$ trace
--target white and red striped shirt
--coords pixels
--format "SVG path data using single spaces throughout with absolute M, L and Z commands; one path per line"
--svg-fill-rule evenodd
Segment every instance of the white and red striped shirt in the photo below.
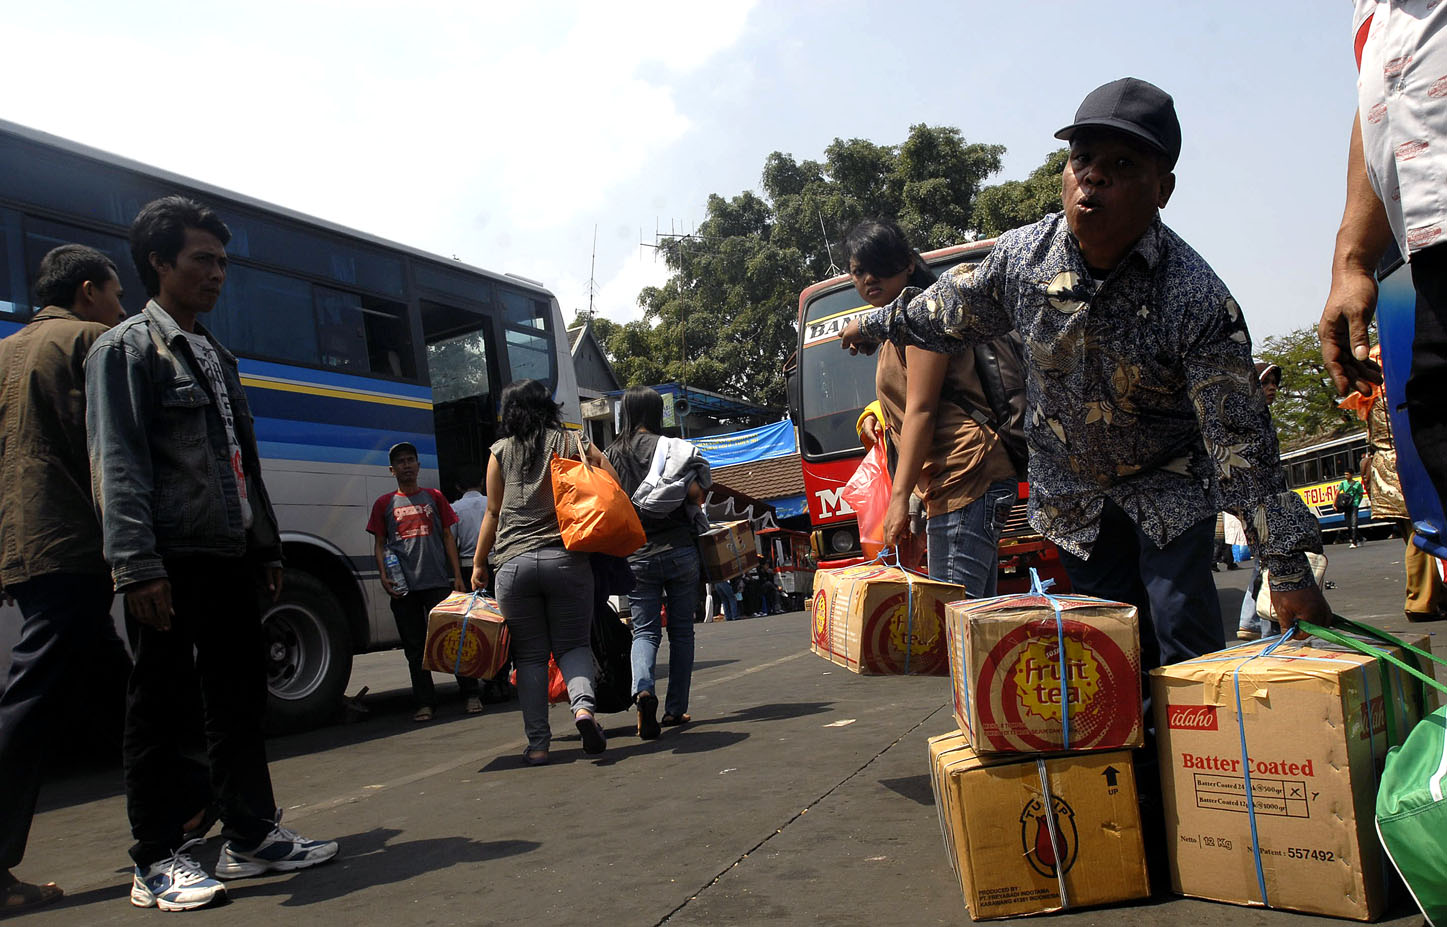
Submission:
M 1358 69 L 1358 96 L 1364 155 L 1370 180 L 1385 209 L 1395 237 L 1404 256 L 1447 240 L 1447 33 L 1447 0 L 1354 0 L 1353 33 Z

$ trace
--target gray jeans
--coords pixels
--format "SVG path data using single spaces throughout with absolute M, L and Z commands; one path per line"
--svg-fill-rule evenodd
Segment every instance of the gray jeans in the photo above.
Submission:
M 497 600 L 511 637 L 511 650 L 517 673 L 517 688 L 529 750 L 548 750 L 551 736 L 548 714 L 548 657 L 553 654 L 567 683 L 572 711 L 594 710 L 594 660 L 590 642 L 593 599 L 593 576 L 588 554 L 550 546 L 518 555 L 504 563 L 496 575 Z

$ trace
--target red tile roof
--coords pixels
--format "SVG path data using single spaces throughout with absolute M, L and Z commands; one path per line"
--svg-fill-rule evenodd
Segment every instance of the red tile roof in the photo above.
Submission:
M 787 456 L 726 466 L 712 470 L 713 482 L 760 500 L 766 500 L 795 496 L 803 493 L 804 489 L 799 454 L 795 453 Z

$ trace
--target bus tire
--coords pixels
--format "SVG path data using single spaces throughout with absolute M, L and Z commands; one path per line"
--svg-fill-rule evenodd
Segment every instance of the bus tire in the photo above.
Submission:
M 286 570 L 280 601 L 264 603 L 263 618 L 268 696 L 267 729 L 274 733 L 306 730 L 327 723 L 339 713 L 352 665 L 352 639 L 340 602 L 321 580 L 306 572 Z

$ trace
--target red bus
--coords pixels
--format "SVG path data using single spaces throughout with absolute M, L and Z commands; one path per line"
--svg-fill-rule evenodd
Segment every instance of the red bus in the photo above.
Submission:
M 790 413 L 798 431 L 803 480 L 811 525 L 811 545 L 822 569 L 863 556 L 854 511 L 841 497 L 841 491 L 864 456 L 854 428 L 863 407 L 875 399 L 875 356 L 851 355 L 839 347 L 839 335 L 850 320 L 872 309 L 862 302 L 846 274 L 813 284 L 800 293 L 797 351 L 786 372 Z M 1027 516 L 1028 483 L 1020 483 L 1020 502 L 1015 506 L 1000 541 L 1000 594 L 1028 589 L 1030 566 L 1056 581 L 1057 591 L 1070 588 L 1054 545 L 1029 526 Z M 976 264 L 991 251 L 993 239 L 924 253 L 925 261 L 937 275 L 961 263 Z

